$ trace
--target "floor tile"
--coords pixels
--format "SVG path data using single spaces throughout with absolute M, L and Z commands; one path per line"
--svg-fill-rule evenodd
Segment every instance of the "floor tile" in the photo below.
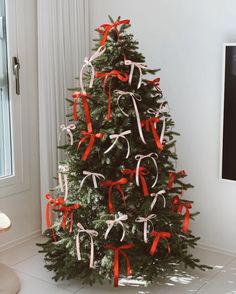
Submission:
M 11 248 L 2 252 L 0 252 L 0 262 L 5 264 L 9 266 L 11 266 L 23 261 L 28 258 L 33 257 L 31 256 L 36 255 L 40 248 L 35 244 L 38 242 L 43 242 L 44 238 L 42 237 L 37 237 L 39 238 L 32 239 L 19 245 L 16 247 Z
M 209 282 L 204 285 L 197 293 L 200 294 L 212 294 L 210 293 L 219 294 L 236 294 L 236 259 L 233 260 L 233 261 L 224 268 Z
M 32 257 L 28 259 L 13 266 L 13 269 L 39 279 L 49 283 L 53 285 L 57 285 L 58 287 L 73 291 L 79 290 L 81 287 L 81 285 L 79 281 L 75 279 L 62 281 L 54 282 L 56 281 L 52 280 L 53 273 L 49 271 L 44 267 L 43 254 L 37 254 Z

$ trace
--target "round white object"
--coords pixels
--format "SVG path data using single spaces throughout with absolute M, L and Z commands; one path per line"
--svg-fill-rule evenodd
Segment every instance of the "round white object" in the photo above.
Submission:
M 11 222 L 10 220 L 4 213 L 0 212 L 0 232 L 8 230 L 11 226 Z

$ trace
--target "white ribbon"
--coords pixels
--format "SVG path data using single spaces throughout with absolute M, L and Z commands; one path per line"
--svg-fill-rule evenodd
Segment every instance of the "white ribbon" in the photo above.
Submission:
M 80 241 L 79 234 L 83 232 L 87 233 L 90 237 L 91 241 L 90 250 L 90 268 L 92 268 L 94 267 L 93 263 L 94 259 L 94 244 L 93 237 L 97 237 L 98 236 L 98 232 L 94 230 L 85 230 L 81 223 L 78 223 L 77 225 L 79 228 L 78 233 L 76 237 L 76 244 L 77 256 L 78 260 L 81 260 L 80 243 Z
M 125 65 L 130 65 L 131 67 L 129 77 L 129 84 L 131 85 L 132 80 L 134 71 L 134 69 L 135 65 L 138 69 L 140 74 L 139 81 L 137 88 L 139 89 L 141 85 L 142 79 L 142 69 L 146 69 L 147 66 L 141 63 L 130 61 L 132 60 L 125 60 Z
M 166 205 L 166 200 L 164 196 L 164 194 L 167 192 L 164 190 L 160 190 L 159 192 L 155 193 L 151 193 L 150 196 L 153 197 L 154 197 L 154 198 L 151 205 L 151 211 L 155 205 L 158 198 L 160 195 L 163 199 L 163 204 L 164 202 L 163 206 L 165 209 Z
M 157 157 L 158 159 L 158 154 L 156 153 L 149 153 L 151 154 L 143 155 L 139 154 L 135 156 L 135 159 L 138 160 L 136 168 L 136 183 L 138 187 L 139 185 L 139 170 L 141 162 L 143 159 L 148 158 L 152 159 L 153 162 L 155 166 L 156 170 L 156 176 L 154 182 L 152 186 L 153 188 L 156 184 L 158 179 L 158 167 L 156 161 Z
M 127 95 L 129 95 L 132 99 L 133 104 L 136 116 L 138 129 L 140 137 L 143 143 L 146 144 L 146 142 L 144 138 L 141 125 L 139 112 L 138 109 L 136 102 L 136 100 L 139 101 L 143 100 L 140 98 L 142 97 L 138 97 L 135 93 L 131 92 L 127 92 L 120 90 L 115 90 L 115 92 L 119 95 L 117 99 L 117 104 L 121 112 L 127 117 L 129 116 L 128 114 L 121 109 L 119 102 L 121 97 Z
M 124 221 L 128 219 L 128 216 L 125 214 L 121 214 L 123 213 L 118 212 L 118 218 L 116 215 L 114 220 L 107 220 L 106 222 L 108 226 L 107 231 L 106 229 L 105 237 L 103 238 L 107 239 L 108 235 L 112 228 L 118 224 L 120 224 L 122 226 L 123 232 L 122 236 L 120 240 L 122 242 L 125 236 L 125 229 L 123 224 L 122 221 Z
M 162 103 L 159 108 L 149 108 L 147 112 L 148 113 L 152 115 L 155 115 L 155 117 L 159 117 L 160 113 L 161 113 L 164 115 L 162 116 L 163 120 L 162 129 L 160 138 L 160 142 L 162 143 L 164 138 L 165 129 L 166 125 L 166 120 L 164 114 L 165 111 L 166 113 L 166 107 L 162 105 L 164 104 Z M 154 125 L 155 129 L 157 123 L 155 121 Z
M 102 174 L 98 173 L 91 172 L 87 171 L 83 171 L 83 175 L 85 175 L 85 176 L 82 180 L 80 184 L 80 186 L 79 191 L 80 191 L 87 177 L 92 176 L 92 177 L 94 188 L 97 188 L 98 187 L 96 178 L 101 179 L 105 179 L 105 178 Z
M 152 219 L 156 217 L 156 214 L 150 214 L 149 216 L 145 218 L 146 217 L 140 217 L 140 216 L 134 221 L 142 223 L 141 222 L 145 223 L 144 224 L 144 242 L 146 243 L 148 242 L 147 237 L 147 232 L 148 222 L 150 222 L 152 226 L 153 229 L 153 224 L 151 220 Z
M 127 144 L 127 151 L 126 160 L 129 157 L 130 153 L 130 145 L 128 140 L 125 136 L 129 134 L 131 134 L 131 130 L 126 130 L 128 131 L 125 131 L 119 134 L 113 134 L 108 137 L 111 139 L 115 139 L 111 146 L 104 152 L 104 154 L 108 153 L 113 148 L 117 142 L 119 138 L 122 138 L 126 140 Z
M 59 136 L 59 141 L 60 139 L 61 134 L 64 130 L 65 131 L 69 134 L 70 138 L 70 145 L 73 145 L 73 135 L 71 131 L 72 129 L 73 131 L 76 127 L 75 124 L 71 124 L 67 126 L 66 127 L 63 123 L 62 125 L 60 125 L 61 132 Z
M 89 88 L 92 88 L 94 80 L 95 74 L 95 70 L 93 65 L 92 62 L 93 61 L 97 58 L 99 57 L 105 52 L 106 48 L 104 46 L 100 46 L 97 51 L 88 59 L 88 57 L 85 57 L 84 61 L 84 65 L 82 67 L 80 73 L 80 86 L 82 93 L 86 93 L 85 92 L 83 81 L 83 71 L 85 67 L 90 66 L 92 71 L 89 86 Z
M 67 175 L 69 171 L 69 169 L 68 165 L 64 164 L 60 164 L 58 168 L 58 176 L 59 184 L 61 191 L 61 192 L 65 192 L 64 195 L 64 199 L 66 202 L 68 195 L 68 177 Z M 63 180 L 62 178 L 63 175 Z

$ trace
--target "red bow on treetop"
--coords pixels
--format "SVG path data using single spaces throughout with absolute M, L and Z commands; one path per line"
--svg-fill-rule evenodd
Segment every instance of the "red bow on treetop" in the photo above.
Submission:
M 100 46 L 103 46 L 105 44 L 110 31 L 114 28 L 118 38 L 119 36 L 119 32 L 117 26 L 127 24 L 131 23 L 129 22 L 131 21 L 127 19 L 125 20 L 118 20 L 115 22 L 111 24 L 103 24 L 97 29 L 95 30 L 97 31 L 101 34 L 103 34 L 102 41 L 101 39 Z

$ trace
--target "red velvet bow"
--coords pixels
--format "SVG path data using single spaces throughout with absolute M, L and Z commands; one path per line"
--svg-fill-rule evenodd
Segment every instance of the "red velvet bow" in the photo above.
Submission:
M 88 132 L 92 132 L 92 125 L 90 115 L 89 108 L 87 100 L 87 98 L 91 98 L 91 96 L 87 95 L 89 94 L 78 92 L 77 91 L 73 93 L 72 96 L 74 100 L 74 119 L 76 122 L 77 118 L 77 101 L 80 97 L 82 99 L 83 103 L 84 110 L 85 116 L 87 127 Z
M 105 245 L 105 249 L 109 249 L 114 251 L 114 287 L 118 287 L 119 271 L 119 253 L 123 255 L 125 257 L 126 261 L 126 266 L 127 276 L 131 275 L 131 270 L 130 263 L 129 259 L 127 255 L 123 250 L 126 249 L 130 249 L 134 247 L 134 244 L 132 243 L 128 243 L 130 244 L 127 244 L 116 247 L 110 244 Z
M 82 160 L 85 161 L 90 153 L 95 141 L 95 139 L 102 139 L 104 135 L 105 134 L 99 133 L 95 133 L 95 134 L 90 132 L 84 131 L 82 131 L 81 134 L 85 136 L 79 141 L 77 149 L 79 149 L 80 145 L 88 139 L 89 139 L 89 143 L 82 157 Z
M 168 184 L 168 189 L 171 189 L 173 186 L 173 184 L 175 180 L 176 176 L 183 177 L 185 176 L 185 172 L 186 171 L 182 170 L 176 173 L 174 172 L 170 172 L 169 174 L 170 178 Z
M 117 26 L 125 24 L 129 24 L 130 22 L 130 20 L 126 19 L 128 20 L 125 20 L 117 21 L 112 24 L 103 24 L 96 30 L 101 34 L 103 34 L 102 40 L 101 41 L 100 46 L 103 46 L 105 44 L 110 31 L 110 30 L 114 28 L 118 38 L 119 36 L 119 32 L 117 28 Z
M 153 136 L 154 138 L 158 149 L 162 150 L 163 149 L 163 145 L 161 144 L 160 139 L 158 135 L 155 127 L 155 123 L 158 123 L 159 122 L 159 118 L 155 117 L 151 117 L 153 118 L 150 118 L 146 120 L 141 121 L 141 126 L 146 128 L 146 131 L 149 132 L 150 132 L 150 126 L 153 134 Z
M 180 214 L 182 214 L 183 208 L 185 208 L 185 217 L 183 225 L 183 232 L 187 233 L 188 231 L 189 226 L 190 214 L 189 209 L 191 209 L 192 208 L 191 203 L 187 202 L 182 202 L 178 196 L 176 196 L 172 198 L 172 204 L 175 209 L 177 206 L 177 212 Z
M 62 227 L 65 231 L 66 225 L 66 224 L 68 216 L 70 217 L 70 227 L 69 231 L 71 234 L 73 227 L 73 214 L 74 210 L 76 210 L 80 208 L 80 204 L 72 204 L 74 205 L 66 206 L 61 206 L 59 209 L 59 211 L 62 211 L 64 213 L 61 224 Z
M 149 234 L 154 237 L 153 243 L 150 249 L 150 255 L 153 256 L 156 251 L 158 244 L 160 239 L 163 238 L 167 243 L 168 249 L 168 253 L 170 253 L 170 247 L 169 243 L 167 239 L 171 237 L 171 233 L 169 232 L 161 232 L 153 231 Z
M 97 72 L 96 75 L 97 78 L 104 78 L 103 85 L 103 90 L 105 91 L 106 84 L 109 77 L 111 77 L 109 85 L 108 98 L 108 106 L 107 119 L 109 120 L 111 116 L 111 85 L 112 79 L 113 77 L 117 77 L 120 81 L 127 82 L 129 77 L 128 76 L 126 73 L 122 74 L 117 70 L 113 70 L 110 72 Z
M 112 204 L 112 190 L 114 186 L 121 194 L 124 205 L 126 206 L 125 199 L 124 191 L 123 190 L 121 185 L 124 185 L 128 183 L 128 180 L 125 178 L 121 178 L 121 179 L 115 182 L 108 180 L 104 181 L 101 185 L 103 187 L 109 187 L 108 194 L 108 207 L 111 214 L 115 214 L 113 213 L 115 212 Z
M 139 176 L 142 184 L 143 192 L 143 193 L 145 197 L 149 195 L 149 193 L 146 181 L 144 177 L 145 176 L 150 172 L 146 169 L 147 168 L 141 167 L 139 169 Z M 136 173 L 136 169 L 130 170 L 132 169 L 125 169 L 121 171 L 122 173 L 122 174 L 126 175 L 130 175 L 130 181 L 132 181 L 133 180 Z
M 155 86 L 157 90 L 161 91 L 160 87 L 159 89 L 160 78 L 159 77 L 153 80 L 145 80 L 148 85 L 151 85 Z

